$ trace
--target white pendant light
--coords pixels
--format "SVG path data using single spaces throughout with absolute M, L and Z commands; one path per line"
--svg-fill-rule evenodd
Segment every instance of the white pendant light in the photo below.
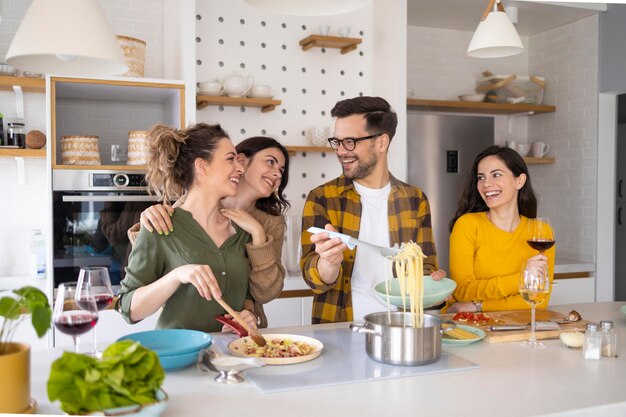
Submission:
M 5 61 L 13 66 L 22 70 L 50 74 L 72 76 L 109 76 L 122 74 L 128 69 L 120 46 L 96 0 L 34 0 L 18 29 L 6 55 Z
M 495 58 L 511 56 L 521 53 L 524 48 L 520 37 L 499 0 L 491 0 L 472 38 L 467 51 L 468 56 L 476 58 Z
M 373 0 L 244 0 L 250 5 L 268 11 L 279 14 L 303 16 L 322 16 L 340 14 L 354 11 L 369 4 Z

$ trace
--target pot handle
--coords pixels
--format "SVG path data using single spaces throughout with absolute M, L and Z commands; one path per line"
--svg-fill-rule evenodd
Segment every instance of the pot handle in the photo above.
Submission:
M 457 324 L 454 321 L 450 320 L 445 320 L 441 323 L 443 324 L 447 324 L 451 326 L 444 329 L 442 325 L 442 327 L 440 330 L 441 335 L 442 334 L 445 332 L 453 330 L 457 328 Z
M 353 323 L 351 324 L 350 325 L 350 329 L 354 332 L 360 333 L 364 333 L 377 336 L 382 337 L 382 333 L 370 329 L 365 327 L 365 324 L 359 323 Z

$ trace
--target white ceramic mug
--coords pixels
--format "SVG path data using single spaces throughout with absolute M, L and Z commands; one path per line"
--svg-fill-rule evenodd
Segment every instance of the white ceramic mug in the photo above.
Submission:
M 224 90 L 224 88 L 220 82 L 216 80 L 210 80 L 212 81 L 201 82 L 198 84 L 198 88 L 199 92 L 203 93 L 214 94 L 219 95 L 217 94 L 222 94 Z
M 517 147 L 517 152 L 523 157 L 527 156 L 530 150 L 530 145 L 526 143 L 519 143 Z
M 338 32 L 339 36 L 344 37 L 348 37 L 350 32 L 350 27 L 346 26 L 343 26 L 338 28 Z
M 517 142 L 515 141 L 506 141 L 506 147 L 510 148 L 515 150 L 517 145 Z
M 544 142 L 538 141 L 532 143 L 532 153 L 534 157 L 541 158 L 546 156 L 550 150 L 550 146 Z
M 330 31 L 330 26 L 328 25 L 320 25 L 318 29 L 320 35 L 327 36 L 329 35 Z
M 223 82 L 225 92 L 227 96 L 232 97 L 243 97 L 247 94 L 254 82 L 254 78 L 250 76 L 245 77 L 235 72 L 234 73 L 226 77 Z
M 254 85 L 250 88 L 249 95 L 251 97 L 261 97 L 259 98 L 273 97 L 274 93 L 273 89 L 268 85 Z

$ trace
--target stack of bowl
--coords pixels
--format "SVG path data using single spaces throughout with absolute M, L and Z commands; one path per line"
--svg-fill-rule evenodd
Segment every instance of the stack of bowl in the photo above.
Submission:
M 128 339 L 140 342 L 143 346 L 156 352 L 165 371 L 174 371 L 186 368 L 196 362 L 200 351 L 210 345 L 212 340 L 211 335 L 200 331 L 183 329 L 161 329 L 157 330 L 147 331 L 130 334 L 122 337 L 117 340 L 124 340 Z

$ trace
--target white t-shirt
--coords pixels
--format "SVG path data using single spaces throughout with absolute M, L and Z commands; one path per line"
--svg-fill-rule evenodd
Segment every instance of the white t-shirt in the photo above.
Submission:
M 374 286 L 380 282 L 384 282 L 386 278 L 386 262 L 384 257 L 378 252 L 366 247 L 358 247 L 351 277 L 352 297 L 354 320 L 361 321 L 366 314 L 388 310 L 386 303 L 374 292 Z M 390 183 L 380 189 L 372 189 L 353 182 L 356 192 L 360 195 L 362 207 L 358 239 L 371 243 L 378 246 L 390 247 L 388 216 L 388 200 L 391 189 Z

